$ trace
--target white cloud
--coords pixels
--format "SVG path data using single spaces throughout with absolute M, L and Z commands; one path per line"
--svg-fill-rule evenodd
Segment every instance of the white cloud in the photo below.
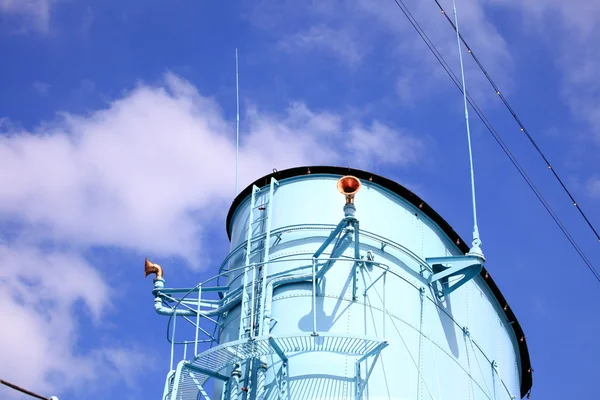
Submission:
M 266 0 L 256 3 L 250 17 L 251 21 L 259 27 L 285 37 L 280 43 L 289 52 L 305 58 L 307 50 L 314 49 L 328 51 L 352 68 L 365 59 L 366 54 L 376 55 L 382 65 L 380 73 L 395 75 L 389 78 L 397 83 L 398 94 L 403 102 L 407 102 L 407 89 L 418 88 L 419 96 L 412 96 L 411 101 L 416 102 L 442 90 L 455 90 L 441 67 L 401 11 L 393 1 L 363 0 L 346 1 L 328 0 L 308 4 L 288 1 L 276 2 Z M 506 93 L 512 88 L 512 73 L 513 61 L 504 39 L 495 28 L 485 11 L 485 5 L 479 1 L 458 1 L 461 32 L 475 50 L 479 58 Z M 409 10 L 454 70 L 458 73 L 458 59 L 456 35 L 433 1 L 420 2 L 405 2 Z M 469 90 L 479 100 L 492 98 L 489 85 L 472 60 L 465 54 Z M 452 12 L 451 1 L 443 0 L 442 4 L 447 12 Z
M 140 86 L 125 97 L 112 103 L 109 108 L 85 117 L 64 114 L 61 120 L 37 132 L 20 134 L 6 131 L 0 140 L 0 168 L 14 173 L 0 175 L 0 215 L 19 219 L 27 224 L 29 237 L 62 241 L 82 246 L 119 246 L 163 256 L 174 255 L 193 260 L 200 249 L 197 238 L 200 233 L 198 211 L 210 205 L 225 204 L 231 197 L 234 178 L 235 150 L 233 129 L 214 102 L 199 95 L 194 87 L 172 75 L 167 75 L 165 87 Z M 364 132 L 362 147 L 353 147 L 344 152 L 347 156 L 360 155 L 360 165 L 368 166 L 370 160 L 382 161 L 372 143 L 388 148 L 384 141 L 390 141 L 400 149 L 418 150 L 418 141 L 381 124 L 365 127 L 360 123 L 332 113 L 311 111 L 304 104 L 293 104 L 282 116 L 266 115 L 256 110 L 249 112 L 248 124 L 250 131 L 243 134 L 240 156 L 241 182 L 248 183 L 275 167 L 279 169 L 305 163 L 334 163 L 343 161 L 336 149 L 345 145 L 344 135 L 348 132 Z M 385 159 L 385 163 L 399 163 L 394 159 Z
M 87 115 L 62 114 L 58 120 L 42 124 L 32 132 L 25 132 L 4 121 L 0 126 L 0 175 L 0 222 L 11 225 L 11 238 L 0 246 L 0 309 L 5 329 L 0 329 L 0 343 L 11 344 L 0 359 L 0 376 L 44 393 L 101 380 L 96 371 L 117 371 L 120 378 L 130 382 L 145 361 L 127 346 L 102 348 L 93 347 L 84 355 L 77 348 L 80 317 L 100 321 L 111 313 L 111 290 L 96 268 L 85 260 L 83 253 L 93 247 L 114 246 L 151 255 L 179 256 L 193 264 L 201 248 L 202 223 L 215 218 L 215 209 L 225 209 L 233 196 L 235 148 L 233 123 L 225 119 L 219 107 L 212 99 L 201 96 L 191 84 L 168 73 L 159 86 L 140 85 L 103 109 Z M 365 167 L 381 164 L 407 165 L 416 161 L 423 148 L 421 139 L 377 121 L 365 124 L 347 115 L 311 109 L 302 103 L 293 103 L 280 114 L 265 113 L 252 106 L 244 123 L 240 151 L 240 178 L 241 186 L 272 170 L 312 163 L 343 164 Z M 89 315 L 83 316 L 74 310 L 75 304 L 84 304 Z M 396 148 L 397 157 L 387 156 L 387 149 Z
M 97 357 L 97 353 L 103 353 L 105 349 L 96 349 L 93 353 L 83 354 L 75 349 L 78 338 L 78 325 L 74 316 L 74 307 L 78 302 L 84 304 L 91 318 L 98 321 L 110 307 L 110 290 L 96 269 L 77 254 L 57 251 L 45 251 L 26 245 L 11 245 L 1 244 L 0 249 L 0 311 L 3 323 L 0 333 L 0 343 L 4 344 L 0 361 L 0 373 L 4 379 L 40 393 L 49 393 L 67 388 L 79 388 L 96 378 L 99 372 L 106 369 L 106 361 Z M 119 347 L 108 351 L 130 354 L 128 349 Z M 133 371 L 127 370 L 126 379 L 132 376 Z M 11 399 L 12 391 L 6 394 Z
M 415 98 L 420 92 L 414 81 L 415 71 L 411 71 L 400 74 L 396 80 L 396 91 L 400 100 L 404 106 L 410 107 L 414 106 Z
M 530 0 L 496 0 L 493 4 L 514 7 L 521 11 L 527 17 L 530 22 L 533 17 L 533 24 L 527 25 L 556 30 L 556 22 L 563 24 L 563 27 L 568 29 L 570 33 L 576 33 L 577 36 L 582 39 L 590 35 L 594 35 L 600 24 L 600 16 L 598 13 L 600 6 L 598 2 L 586 0 L 572 0 L 567 2 L 559 0 L 548 0 L 544 1 Z
M 389 164 L 406 165 L 418 163 L 421 158 L 424 154 L 424 144 L 422 140 L 391 128 L 376 121 L 368 127 L 355 127 L 350 131 L 348 147 L 355 152 L 355 159 L 365 163 L 372 159 L 381 164 Z
M 43 31 L 47 30 L 49 26 L 51 9 L 54 3 L 54 0 L 0 0 L 0 13 L 24 18 L 24 26 L 31 27 Z
M 383 41 L 396 43 L 399 95 L 404 101 L 407 75 L 411 80 L 411 86 L 418 88 L 419 95 L 413 97 L 413 101 L 427 97 L 441 88 L 455 90 L 444 71 L 399 7 L 392 1 L 382 3 L 376 0 L 357 0 L 357 6 L 363 18 L 369 14 L 373 20 L 369 24 L 383 30 L 384 36 Z M 505 92 L 509 92 L 513 85 L 512 74 L 513 60 L 508 50 L 506 41 L 494 27 L 485 11 L 484 4 L 479 1 L 458 1 L 457 5 L 460 31 L 479 58 Z M 424 2 L 404 2 L 408 10 L 456 74 L 460 77 L 456 34 L 432 0 Z M 468 55 L 463 47 L 468 90 L 479 101 L 484 101 L 490 98 L 489 94 L 491 89 L 476 65 Z M 451 0 L 440 0 L 441 5 L 453 21 Z
M 97 362 L 109 363 L 112 368 L 113 379 L 121 378 L 130 389 L 135 389 L 136 385 L 139 385 L 139 381 L 135 379 L 140 373 L 140 368 L 145 365 L 147 370 L 149 363 L 153 361 L 147 349 L 138 348 L 110 347 L 97 351 Z
M 597 44 L 600 40 L 600 3 L 596 1 L 576 0 L 566 2 L 558 0 L 537 1 L 533 0 L 499 0 L 494 4 L 522 12 L 527 27 L 535 27 L 534 32 L 540 36 L 556 55 L 556 65 L 562 74 L 563 93 L 565 102 L 570 108 L 573 115 L 586 121 L 597 140 L 600 142 L 600 107 L 597 102 L 600 97 L 600 52 Z
M 352 66 L 361 61 L 365 50 L 352 35 L 348 30 L 335 30 L 326 26 L 313 26 L 307 29 L 286 37 L 279 42 L 279 46 L 288 51 L 309 51 L 313 49 L 319 49 L 332 52 L 348 65 Z
M 32 85 L 33 89 L 42 95 L 47 94 L 50 88 L 50 86 L 48 83 L 37 81 L 36 81 L 32 83 Z
M 588 193 L 588 195 L 592 198 L 596 199 L 600 199 L 600 176 L 594 176 L 587 181 L 587 185 L 586 185 Z

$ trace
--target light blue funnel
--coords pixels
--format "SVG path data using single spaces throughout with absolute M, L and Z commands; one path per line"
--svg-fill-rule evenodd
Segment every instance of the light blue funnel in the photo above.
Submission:
M 467 255 L 468 247 L 444 220 L 416 195 L 394 182 L 368 172 L 336 167 L 304 167 L 280 171 L 260 179 L 237 196 L 226 220 L 232 248 L 217 277 L 188 290 L 164 288 L 164 281 L 158 281 L 154 294 L 172 313 L 172 324 L 192 323 L 193 341 L 175 338 L 171 348 L 184 347 L 187 354 L 168 376 L 164 395 L 166 399 L 195 399 L 211 392 L 210 398 L 234 400 L 273 399 L 392 399 L 497 400 L 523 397 L 530 390 L 532 382 L 528 352 L 523 332 L 510 308 L 477 255 Z M 208 326 L 217 323 L 218 330 L 212 335 Z

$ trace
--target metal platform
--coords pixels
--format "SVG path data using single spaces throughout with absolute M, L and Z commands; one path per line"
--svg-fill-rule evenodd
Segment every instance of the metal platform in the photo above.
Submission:
M 289 355 L 305 352 L 327 352 L 355 356 L 361 360 L 370 356 L 377 356 L 381 350 L 387 346 L 387 341 L 380 338 L 328 333 L 319 333 L 315 335 L 308 333 L 301 333 L 292 335 L 280 337 L 265 336 L 257 337 L 252 340 L 245 339 L 227 343 L 217 346 L 202 353 L 190 361 L 183 360 L 178 364 L 177 369 L 168 375 L 163 400 L 194 400 L 198 398 L 198 394 L 204 392 L 203 385 L 211 378 L 227 381 L 230 377 L 225 375 L 227 368 L 246 360 L 271 355 L 276 355 L 286 364 Z

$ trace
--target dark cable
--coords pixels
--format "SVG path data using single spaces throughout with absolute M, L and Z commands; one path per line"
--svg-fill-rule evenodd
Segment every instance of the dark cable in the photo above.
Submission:
M 525 134 L 533 146 L 536 150 L 568 196 L 596 237 L 596 238 L 600 243 L 600 235 L 590 221 L 555 170 L 551 165 L 549 161 L 528 131 L 514 110 L 491 77 L 471 48 L 461 34 L 459 34 L 461 40 L 476 63 L 506 107 L 519 126 L 521 131 Z M 454 30 L 456 33 L 456 27 L 453 21 L 447 14 L 441 5 L 438 0 L 434 0 L 441 12 Z
M 469 103 L 480 119 L 510 160 L 513 165 L 529 186 L 551 217 L 561 230 L 567 239 L 597 280 L 600 282 L 600 275 L 588 258 L 551 207 L 537 187 L 513 154 L 500 135 L 471 96 L 467 90 L 467 97 Z M 461 93 L 462 93 L 462 87 L 458 78 L 449 65 L 410 12 L 402 0 L 394 0 L 397 5 L 404 14 L 440 64 Z
M 0 378 L 0 383 L 20 392 L 28 395 L 35 398 L 43 400 L 48 400 L 48 398 L 37 394 L 20 387 L 16 385 L 1 379 Z

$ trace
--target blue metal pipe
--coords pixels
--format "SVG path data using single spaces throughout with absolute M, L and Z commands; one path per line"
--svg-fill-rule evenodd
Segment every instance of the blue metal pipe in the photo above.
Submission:
M 311 273 L 301 275 L 285 276 L 273 278 L 267 281 L 267 295 L 272 292 L 273 288 L 282 284 L 295 283 L 303 281 L 309 281 L 313 278 Z M 158 294 L 154 300 L 154 304 L 155 310 L 158 314 L 170 316 L 172 315 L 179 316 L 196 316 L 197 312 L 194 310 L 186 310 L 170 308 L 162 305 L 162 299 Z M 235 294 L 233 298 L 228 297 L 226 298 L 227 302 L 221 306 L 211 311 L 200 313 L 203 317 L 220 315 L 234 308 L 241 300 L 242 295 L 241 291 L 241 287 L 235 289 L 235 291 L 240 293 Z M 160 289 L 164 286 L 164 278 L 159 278 L 155 280 L 154 286 L 156 293 L 160 293 Z M 270 312 L 265 311 L 265 318 L 268 314 L 270 319 Z M 266 302 L 268 305 L 270 302 Z

